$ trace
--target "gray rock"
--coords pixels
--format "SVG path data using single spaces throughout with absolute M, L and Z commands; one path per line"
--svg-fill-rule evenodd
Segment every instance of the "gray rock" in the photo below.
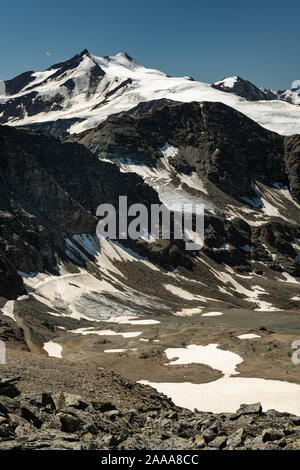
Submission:
M 19 395 L 20 393 L 16 386 L 17 382 L 21 379 L 17 376 L 12 376 L 10 377 L 0 377 L 0 396 L 4 396 L 3 395 L 8 397 L 13 398 Z
M 18 400 L 17 399 L 13 399 L 9 397 L 5 396 L 0 396 L 0 413 L 4 413 L 2 414 L 7 415 L 10 413 L 14 413 L 17 408 L 18 408 L 19 404 Z
M 205 447 L 206 445 L 206 443 L 203 437 L 201 436 L 196 436 L 194 440 L 195 447 L 200 449 Z
M 207 445 L 211 448 L 212 448 L 220 450 L 224 448 L 226 445 L 227 440 L 226 436 L 218 436 Z
M 292 417 L 291 420 L 293 423 L 294 424 L 297 426 L 300 426 L 300 416 L 294 416 L 296 417 Z
M 64 400 L 66 408 L 67 407 L 72 407 L 84 410 L 84 409 L 88 407 L 88 403 L 85 401 L 78 395 L 71 394 L 67 393 L 63 393 Z
M 204 439 L 207 444 L 213 440 L 216 436 L 216 432 L 213 430 L 209 428 L 205 430 L 204 430 L 202 434 L 202 435 Z
M 117 409 L 115 405 L 109 402 L 102 402 L 96 401 L 98 402 L 92 402 L 92 404 L 95 410 L 103 412 L 114 410 L 116 410 Z
M 246 433 L 243 427 L 241 427 L 228 437 L 227 442 L 228 447 L 235 448 L 239 447 L 243 445 L 246 437 Z
M 282 439 L 284 435 L 284 433 L 282 430 L 278 429 L 274 429 L 270 428 L 271 429 L 265 429 L 262 433 L 262 441 L 265 442 L 274 441 Z
M 64 414 L 60 415 L 59 418 L 61 423 L 61 427 L 62 431 L 69 433 L 73 433 L 79 430 L 82 425 L 82 423 L 81 419 L 76 416 L 69 414 Z
M 21 416 L 36 427 L 38 428 L 41 426 L 42 422 L 40 418 L 39 412 L 38 408 L 28 403 L 22 401 L 21 406 Z
M 257 402 L 259 403 L 249 404 L 241 404 L 239 409 L 236 412 L 237 415 L 257 414 L 261 414 L 262 410 L 262 406 L 261 403 Z
M 300 450 L 300 430 L 297 417 L 274 410 L 267 413 L 262 413 L 260 404 L 242 405 L 235 414 L 193 413 L 179 408 L 167 409 L 162 405 L 155 410 L 144 407 L 138 410 L 134 409 L 117 408 L 112 402 L 94 402 L 93 404 L 81 399 L 79 395 L 64 393 L 44 393 L 43 395 L 31 393 L 22 393 L 20 397 L 12 399 L 4 396 L 0 397 L 0 450 L 97 450 L 106 449 L 131 450 L 187 450 L 191 449 L 216 450 L 248 449 L 253 450 Z

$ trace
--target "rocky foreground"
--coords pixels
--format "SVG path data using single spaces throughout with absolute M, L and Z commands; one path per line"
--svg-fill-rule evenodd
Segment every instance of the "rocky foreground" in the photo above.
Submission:
M 116 406 L 113 401 L 87 400 L 77 395 L 64 392 L 25 393 L 18 390 L 18 377 L 2 377 L 0 379 L 0 450 L 53 450 L 57 449 L 74 450 L 106 450 L 110 449 L 131 450 L 187 450 L 191 449 L 208 450 L 300 450 L 300 417 L 271 410 L 265 413 L 259 403 L 241 406 L 235 413 L 212 414 L 195 410 L 194 412 L 176 407 L 161 395 L 161 403 L 154 401 L 149 387 L 149 402 L 133 409 Z

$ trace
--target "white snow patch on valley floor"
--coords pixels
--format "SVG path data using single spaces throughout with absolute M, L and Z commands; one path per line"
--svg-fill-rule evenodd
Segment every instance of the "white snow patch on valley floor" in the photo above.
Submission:
M 179 365 L 196 363 L 205 364 L 213 368 L 221 371 L 225 375 L 237 374 L 236 369 L 237 365 L 243 362 L 243 359 L 238 355 L 232 352 L 219 349 L 217 344 L 210 344 L 206 346 L 196 345 L 190 345 L 185 348 L 172 348 L 166 349 L 165 353 L 169 360 L 177 358 L 168 365 Z
M 195 384 L 187 382 L 183 383 L 153 383 L 146 381 L 140 381 L 139 383 L 150 385 L 159 392 L 164 394 L 171 398 L 176 405 L 193 410 L 196 408 L 202 411 L 217 413 L 226 412 L 235 412 L 239 407 L 241 403 L 248 403 L 261 402 L 264 411 L 270 409 L 274 409 L 281 412 L 288 412 L 296 415 L 300 415 L 300 385 L 276 380 L 269 380 L 258 378 L 224 377 L 215 381 L 203 384 Z
M 217 311 L 215 312 L 210 312 L 202 314 L 203 317 L 218 316 L 220 316 L 224 314 L 221 312 L 217 312 Z
M 55 342 L 51 341 L 44 343 L 43 349 L 47 352 L 50 357 L 62 358 L 62 346 Z
M 136 325 L 145 325 L 158 324 L 161 322 L 157 320 L 145 319 L 135 319 L 138 317 L 126 316 L 115 316 L 117 317 L 112 317 L 108 319 L 102 321 L 109 323 L 127 324 Z
M 129 349 L 112 349 L 104 350 L 104 353 L 119 353 L 129 351 L 137 351 L 137 348 L 133 348 Z
M 261 336 L 254 334 L 250 333 L 248 334 L 244 334 L 237 336 L 237 338 L 242 339 L 248 339 L 261 338 Z
M 146 320 L 131 320 L 129 323 L 133 325 L 148 325 L 159 324 L 160 322 L 160 321 L 148 319 L 144 319 Z
M 131 338 L 136 337 L 142 334 L 142 332 L 116 332 L 112 330 L 94 330 L 93 327 L 91 328 L 81 328 L 73 330 L 69 330 L 69 332 L 77 334 L 86 335 L 110 336 L 119 335 L 124 337 L 125 338 Z
M 206 346 L 191 345 L 186 348 L 170 348 L 165 351 L 168 359 L 178 358 L 170 364 L 183 364 L 200 363 L 208 365 L 223 372 L 224 377 L 208 383 L 194 384 L 189 382 L 179 383 L 155 383 L 147 381 L 140 381 L 139 383 L 149 385 L 171 398 L 175 405 L 193 410 L 196 408 L 202 411 L 217 413 L 226 412 L 235 412 L 239 407 L 241 403 L 248 403 L 261 402 L 264 411 L 272 409 L 282 412 L 288 412 L 300 416 L 300 385 L 283 381 L 257 378 L 231 377 L 232 374 L 236 374 L 236 366 L 242 362 L 242 358 L 233 352 L 220 350 L 217 344 L 210 344 Z M 250 334 L 239 336 L 243 339 L 249 338 Z
M 174 313 L 175 316 L 192 316 L 198 314 L 199 314 L 203 311 L 202 310 L 201 308 L 186 308 Z

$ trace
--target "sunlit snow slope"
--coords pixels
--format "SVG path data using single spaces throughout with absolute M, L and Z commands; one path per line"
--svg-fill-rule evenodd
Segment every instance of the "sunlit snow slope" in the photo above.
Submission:
M 300 107 L 283 101 L 273 100 L 249 101 L 234 94 L 216 89 L 209 84 L 195 81 L 189 77 L 170 77 L 160 71 L 147 68 L 139 64 L 125 53 L 120 53 L 115 56 L 97 57 L 85 50 L 68 61 L 53 66 L 45 72 L 28 72 L 6 82 L 6 95 L 1 96 L 3 103 L 0 107 L 0 123 L 16 126 L 64 120 L 63 130 L 72 133 L 78 133 L 96 126 L 112 114 L 126 111 L 141 102 L 164 98 L 182 102 L 201 101 L 217 101 L 228 105 L 243 113 L 268 129 L 286 135 L 300 133 Z

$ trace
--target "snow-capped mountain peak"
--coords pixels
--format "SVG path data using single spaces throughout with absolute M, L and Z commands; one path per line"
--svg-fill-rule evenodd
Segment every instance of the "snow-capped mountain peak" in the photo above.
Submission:
M 213 85 L 219 85 L 221 89 L 222 88 L 233 88 L 235 83 L 239 80 L 242 80 L 237 76 L 231 76 L 233 77 L 228 77 L 223 79 L 223 80 L 217 82 Z
M 28 71 L 6 82 L 6 93 L 0 105 L 0 124 L 8 124 L 14 126 L 28 126 L 49 131 L 58 135 L 64 132 L 78 133 L 97 126 L 111 115 L 129 110 L 144 102 L 163 99 L 181 102 L 204 101 L 221 102 L 241 112 L 266 128 L 286 135 L 300 133 L 300 107 L 294 105 L 288 94 L 286 98 L 290 103 L 278 101 L 278 96 L 268 91 L 259 89 L 250 82 L 237 76 L 230 77 L 212 85 L 192 80 L 188 77 L 171 77 L 160 71 L 143 66 L 125 52 L 110 56 L 98 57 L 85 49 L 69 59 L 53 65 L 43 72 Z
M 109 56 L 99 57 L 92 55 L 92 59 L 107 73 L 114 76 L 121 77 L 132 78 L 151 74 L 165 77 L 168 76 L 164 73 L 154 69 L 149 69 L 143 66 L 125 52 L 121 52 L 113 56 Z
M 266 90 L 258 87 L 249 81 L 242 78 L 236 75 L 236 76 L 227 77 L 222 80 L 217 82 L 212 85 L 215 88 L 229 93 L 233 93 L 237 95 L 250 101 L 260 101 L 273 100 L 277 99 L 277 94 L 270 90 Z
M 298 90 L 300 87 L 300 80 L 294 80 L 291 87 L 292 91 Z

